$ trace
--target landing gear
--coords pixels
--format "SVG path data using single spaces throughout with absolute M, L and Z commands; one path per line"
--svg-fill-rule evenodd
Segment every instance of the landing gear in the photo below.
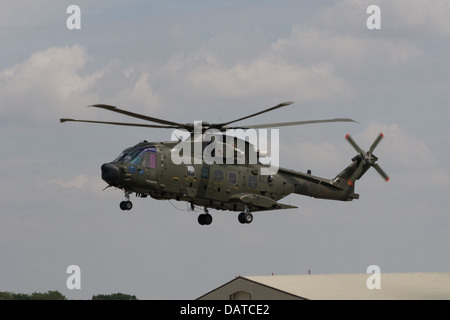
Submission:
M 242 212 L 238 215 L 238 219 L 241 224 L 248 224 L 252 222 L 253 220 L 253 215 L 249 212 Z
M 245 211 L 240 213 L 238 216 L 238 219 L 241 224 L 248 224 L 252 222 L 253 220 L 253 216 L 250 212 L 247 206 L 245 207 Z
M 198 218 L 198 221 L 200 225 L 210 225 L 212 222 L 212 216 L 209 214 L 200 214 Z
M 207 209 L 205 207 L 204 212 L 204 213 L 199 215 L 198 218 L 198 223 L 201 225 L 209 225 L 211 224 L 213 219 L 211 215 L 209 214 Z
M 131 210 L 133 206 L 131 201 L 127 200 L 128 201 L 124 201 L 120 202 L 120 209 L 125 210 L 123 211 L 130 210 Z
M 130 200 L 130 192 L 126 191 L 125 192 L 126 201 L 124 201 L 120 202 L 120 209 L 125 211 L 130 210 L 132 209 L 133 205 L 131 201 Z

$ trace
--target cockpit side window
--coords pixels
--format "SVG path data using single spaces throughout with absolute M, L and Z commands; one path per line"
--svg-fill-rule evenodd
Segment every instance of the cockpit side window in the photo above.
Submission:
M 146 151 L 144 157 L 142 161 L 142 165 L 148 168 L 156 168 L 156 154 L 151 152 Z
M 146 167 L 149 168 L 155 169 L 157 167 L 156 163 L 157 158 L 156 149 L 154 148 L 149 148 L 144 150 L 144 155 L 141 164 Z

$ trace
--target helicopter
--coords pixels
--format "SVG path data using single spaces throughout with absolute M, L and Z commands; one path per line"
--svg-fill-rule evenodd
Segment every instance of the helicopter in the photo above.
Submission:
M 84 120 L 61 118 L 60 122 L 77 122 L 151 128 L 181 130 L 188 134 L 184 140 L 155 142 L 143 141 L 122 151 L 117 158 L 101 165 L 101 178 L 110 186 L 124 191 L 125 200 L 121 201 L 119 206 L 123 211 L 131 210 L 133 205 L 129 198 L 133 193 L 138 197 L 145 198 L 149 196 L 155 199 L 185 201 L 192 211 L 198 206 L 204 208 L 197 220 L 200 225 L 210 225 L 213 219 L 209 209 L 239 212 L 238 221 L 242 224 L 250 224 L 253 220 L 253 212 L 298 208 L 299 207 L 277 202 L 292 193 L 322 199 L 345 201 L 359 200 L 359 194 L 355 193 L 355 183 L 372 167 L 388 182 L 390 177 L 376 163 L 378 159 L 372 152 L 384 136 L 380 133 L 367 151 L 360 148 L 348 133 L 345 137 L 358 154 L 351 159 L 351 164 L 333 178 L 327 179 L 312 175 L 310 169 L 305 173 L 280 167 L 275 171 L 267 173 L 269 164 L 259 161 L 268 153 L 246 139 L 226 134 L 232 130 L 246 130 L 332 122 L 357 122 L 353 119 L 342 118 L 247 125 L 230 125 L 289 105 L 294 102 L 284 102 L 275 106 L 247 116 L 221 123 L 194 122 L 185 124 L 136 113 L 107 104 L 96 104 L 89 106 L 106 110 L 153 123 L 136 123 Z M 206 154 L 217 160 L 227 161 L 207 161 L 202 156 Z M 258 161 L 252 161 L 252 154 L 257 156 Z M 173 161 L 181 156 L 185 161 Z

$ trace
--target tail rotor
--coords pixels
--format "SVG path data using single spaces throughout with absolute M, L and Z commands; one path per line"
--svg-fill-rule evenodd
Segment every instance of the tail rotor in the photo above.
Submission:
M 347 140 L 354 148 L 359 154 L 360 155 L 362 160 L 368 167 L 372 167 L 384 178 L 386 182 L 389 181 L 389 177 L 381 168 L 376 162 L 378 159 L 373 153 L 374 150 L 384 136 L 381 132 L 371 146 L 369 150 L 369 151 L 366 152 L 359 147 L 349 134 L 345 136 Z

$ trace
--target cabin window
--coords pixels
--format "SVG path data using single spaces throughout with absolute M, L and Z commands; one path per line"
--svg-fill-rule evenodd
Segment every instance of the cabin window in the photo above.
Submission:
M 257 176 L 255 176 L 251 175 L 250 177 L 249 175 L 249 187 L 252 188 L 257 188 Z
M 209 168 L 207 167 L 202 167 L 201 172 L 201 178 L 204 179 L 209 179 Z
M 214 175 L 214 181 L 217 182 L 221 182 L 219 183 L 223 182 L 223 171 L 221 170 L 215 170 Z
M 228 175 L 228 180 L 229 184 L 233 185 L 237 185 L 237 177 L 236 172 L 230 171 Z
M 195 177 L 195 167 L 191 165 L 187 165 L 187 176 L 190 177 Z

